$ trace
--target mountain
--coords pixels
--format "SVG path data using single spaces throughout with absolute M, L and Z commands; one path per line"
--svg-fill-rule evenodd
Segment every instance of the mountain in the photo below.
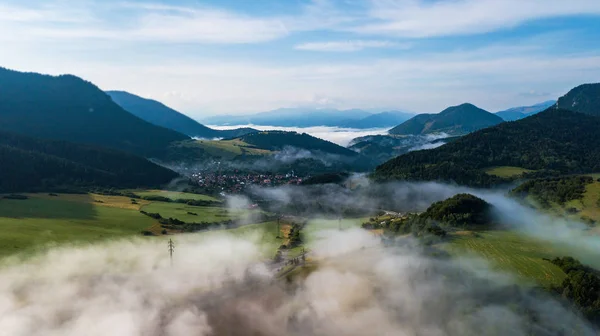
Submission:
M 450 107 L 437 114 L 421 114 L 414 117 L 390 130 L 388 134 L 403 135 L 413 135 L 437 133 L 446 133 L 450 135 L 459 135 L 469 133 L 484 128 L 496 125 L 503 122 L 502 118 L 475 106 L 471 104 L 466 103 L 461 105 Z
M 238 138 L 242 142 L 253 145 L 257 148 L 272 151 L 280 151 L 290 147 L 311 151 L 317 151 L 323 153 L 352 157 L 359 155 L 355 152 L 331 142 L 317 138 L 305 133 L 278 131 L 268 131 L 248 134 Z
M 32 73 L 26 73 L 0 68 L 0 129 L 11 132 L 35 137 L 69 141 L 79 143 L 98 145 L 135 153 L 145 156 L 159 155 L 172 142 L 189 139 L 189 137 L 177 132 L 151 124 L 129 113 L 115 103 L 108 95 L 92 84 L 72 75 L 51 76 Z
M 113 101 L 127 111 L 142 119 L 155 125 L 170 129 L 186 135 L 190 137 L 205 138 L 209 139 L 216 138 L 228 138 L 235 137 L 258 131 L 250 128 L 246 128 L 220 131 L 209 128 L 199 123 L 193 119 L 157 101 L 140 97 L 124 91 L 107 91 L 106 93 L 111 97 Z
M 0 131 L 0 189 L 0 193 L 31 191 L 50 191 L 60 189 L 70 189 L 78 187 L 115 187 L 122 188 L 155 187 L 168 183 L 179 175 L 172 171 L 157 165 L 143 158 L 124 152 L 68 142 L 34 138 Z
M 282 108 L 276 110 L 249 115 L 237 116 L 216 116 L 203 119 L 204 123 L 211 125 L 249 125 L 247 124 L 266 126 L 295 127 L 304 127 L 325 126 L 336 127 L 349 120 L 356 120 L 365 118 L 371 115 L 370 113 L 359 109 L 345 110 L 330 109 L 308 108 Z
M 355 120 L 348 120 L 339 124 L 339 127 L 362 129 L 374 128 L 378 128 L 393 127 L 408 120 L 414 116 L 414 114 L 398 111 L 388 111 L 371 115 L 361 119 Z
M 540 112 L 545 110 L 550 107 L 556 104 L 555 100 L 548 101 L 537 104 L 530 106 L 525 106 L 512 108 L 502 111 L 494 113 L 499 116 L 506 121 L 513 121 L 521 119 Z
M 556 105 L 557 108 L 562 109 L 566 109 L 594 116 L 600 116 L 600 82 L 595 84 L 587 84 L 581 85 L 571 90 L 564 96 L 559 99 Z
M 495 184 L 508 182 L 512 178 L 500 177 L 486 172 L 489 168 L 500 167 L 517 167 L 525 171 L 530 170 L 529 176 L 546 176 L 554 174 L 570 174 L 596 172 L 600 170 L 600 118 L 563 109 L 550 108 L 543 112 L 524 119 L 509 123 L 504 123 L 469 134 L 438 148 L 424 151 L 417 151 L 406 154 L 386 162 L 375 170 L 373 177 L 378 180 L 417 180 L 421 181 L 438 180 L 473 186 L 490 186 Z

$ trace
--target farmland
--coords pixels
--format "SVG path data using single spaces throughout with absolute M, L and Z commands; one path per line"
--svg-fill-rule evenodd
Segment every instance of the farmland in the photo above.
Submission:
M 174 201 L 178 199 L 195 200 L 207 201 L 220 202 L 221 200 L 211 196 L 199 194 L 180 192 L 169 191 L 159 190 L 146 190 L 142 191 L 132 190 L 132 192 L 142 197 L 151 196 L 159 196 L 168 198 Z
M 464 231 L 452 234 L 450 242 L 441 246 L 444 249 L 455 255 L 475 255 L 484 259 L 489 262 L 493 269 L 514 274 L 522 281 L 530 283 L 535 282 L 544 285 L 559 285 L 565 277 L 564 272 L 544 258 L 550 259 L 562 255 L 560 251 L 543 242 L 522 236 L 518 233 L 509 231 L 490 231 L 476 232 Z
M 45 247 L 60 244 L 86 243 L 132 236 L 140 236 L 142 231 L 149 231 L 159 235 L 162 230 L 157 220 L 139 213 L 142 209 L 155 213 L 159 213 L 166 218 L 170 217 L 189 222 L 221 222 L 227 220 L 243 219 L 252 224 L 256 211 L 240 210 L 229 212 L 225 208 L 192 206 L 180 203 L 162 202 L 152 202 L 140 199 L 133 201 L 128 197 L 91 194 L 40 194 L 26 194 L 30 198 L 25 200 L 0 199 L 0 252 L 0 257 L 22 253 L 26 254 Z M 146 195 L 169 195 L 175 198 L 190 198 L 194 196 L 200 200 L 216 200 L 207 196 L 202 195 L 178 193 L 164 193 L 160 191 L 148 191 Z M 259 225 L 234 229 L 244 233 L 256 231 L 264 225 Z
M 245 210 L 235 210 L 229 211 L 225 208 L 219 207 L 205 207 L 191 206 L 186 204 L 178 203 L 154 202 L 142 207 L 142 210 L 151 213 L 158 213 L 164 218 L 174 218 L 188 223 L 209 222 L 220 222 L 230 220 L 242 220 L 248 218 L 254 214 L 259 214 L 255 211 Z
M 76 196 L 80 199 L 76 201 L 61 198 L 51 199 L 43 197 L 36 197 L 25 200 L 0 200 L 0 229 L 2 233 L 0 237 L 0 257 L 21 253 L 28 253 L 52 244 L 95 242 L 100 240 L 120 238 L 140 234 L 140 231 L 150 227 L 155 224 L 154 220 L 141 214 L 137 211 L 116 206 L 117 202 L 107 205 L 103 203 L 94 202 L 92 198 L 87 195 L 69 195 L 68 198 Z M 91 201 L 84 202 L 86 198 Z

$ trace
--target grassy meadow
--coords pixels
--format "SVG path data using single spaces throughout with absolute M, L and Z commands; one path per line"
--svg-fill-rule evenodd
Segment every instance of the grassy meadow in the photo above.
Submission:
M 250 144 L 244 142 L 238 139 L 233 139 L 231 140 L 196 140 L 195 145 L 201 148 L 212 156 L 221 157 L 225 159 L 232 159 L 240 155 L 254 155 L 258 156 L 263 155 L 269 155 L 273 153 L 272 151 L 257 148 Z
M 27 195 L 30 199 L 22 200 L 4 199 L 0 198 L 0 257 L 16 254 L 25 254 L 57 244 L 88 243 L 109 239 L 115 239 L 133 236 L 141 236 L 141 231 L 149 231 L 159 235 L 162 229 L 158 221 L 140 213 L 140 210 L 157 213 L 166 218 L 171 217 L 188 222 L 218 222 L 231 219 L 244 219 L 251 220 L 256 211 L 241 210 L 229 213 L 226 208 L 193 206 L 177 203 L 153 202 L 139 199 L 134 202 L 128 197 L 91 194 L 57 194 L 40 193 Z M 217 200 L 209 196 L 152 190 L 139 193 L 145 195 L 159 195 L 175 199 L 186 198 L 201 200 Z M 266 225 L 251 226 L 235 229 L 244 234 L 258 230 Z M 267 235 L 264 240 L 273 244 L 273 240 Z
M 451 234 L 449 243 L 441 244 L 442 248 L 454 255 L 473 255 L 485 259 L 493 269 L 514 274 L 518 277 L 520 281 L 530 283 L 534 282 L 544 285 L 559 285 L 565 278 L 564 272 L 559 268 L 543 258 L 550 259 L 565 255 L 547 243 L 524 236 L 516 232 L 506 231 L 486 231 L 478 232 L 464 231 Z
M 517 177 L 523 175 L 521 174 L 528 173 L 532 172 L 534 171 L 530 170 L 524 168 L 518 167 L 505 166 L 502 166 L 498 167 L 494 167 L 486 169 L 484 170 L 487 174 L 505 178 Z
M 155 225 L 155 220 L 141 214 L 136 209 L 130 209 L 125 206 L 130 200 L 124 197 L 120 200 L 114 199 L 112 203 L 103 203 L 95 202 L 92 195 L 66 195 L 52 198 L 32 196 L 29 200 L 16 200 L 0 199 L 0 257 L 22 253 L 29 253 L 49 245 L 55 244 L 89 242 L 139 235 L 141 231 Z
M 132 190 L 132 192 L 142 197 L 149 196 L 159 196 L 168 198 L 174 201 L 178 199 L 195 200 L 210 201 L 217 202 L 221 202 L 221 200 L 211 196 L 206 195 L 189 193 L 159 190 L 146 190 L 142 191 Z

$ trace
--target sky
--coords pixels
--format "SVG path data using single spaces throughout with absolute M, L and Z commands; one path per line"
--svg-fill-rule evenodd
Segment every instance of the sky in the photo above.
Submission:
M 252 113 L 286 107 L 359 108 L 377 110 L 397 109 L 414 112 L 438 112 L 449 106 L 469 102 L 491 111 L 556 99 L 578 84 L 600 81 L 600 0 L 211 0 L 26 0 L 2 0 L 0 4 L 0 66 L 18 70 L 55 74 L 71 73 L 90 81 L 105 90 L 123 90 L 160 101 L 197 119 L 211 115 Z

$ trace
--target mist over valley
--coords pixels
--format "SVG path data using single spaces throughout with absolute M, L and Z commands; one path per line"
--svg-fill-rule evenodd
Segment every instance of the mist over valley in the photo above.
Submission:
M 0 4 L 3 49 L 0 53 L 0 336 L 389 336 L 543 336 L 600 335 L 600 58 L 598 21 L 600 2 L 545 0 L 542 6 L 515 0 L 415 0 L 157 1 L 135 2 L 52 0 L 42 3 L 10 0 Z

